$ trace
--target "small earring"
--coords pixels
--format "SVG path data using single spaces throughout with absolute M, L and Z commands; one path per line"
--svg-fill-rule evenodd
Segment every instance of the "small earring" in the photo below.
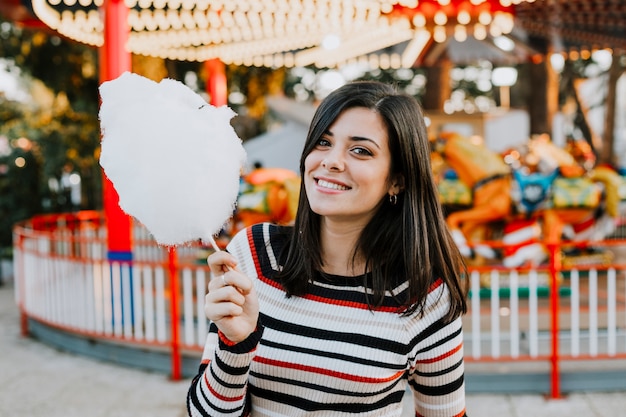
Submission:
M 397 204 L 398 200 L 398 196 L 395 194 L 390 194 L 389 196 L 389 200 L 390 204 L 395 206 Z

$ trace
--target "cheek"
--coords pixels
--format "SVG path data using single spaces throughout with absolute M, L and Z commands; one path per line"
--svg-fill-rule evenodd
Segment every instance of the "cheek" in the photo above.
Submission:
M 310 154 L 305 158 L 304 163 L 304 176 L 302 179 L 306 188 L 310 187 L 311 183 L 314 183 L 313 179 L 310 174 L 314 169 L 317 165 L 314 158 Z
M 380 199 L 386 198 L 386 196 L 392 188 L 392 183 L 383 175 L 375 178 L 371 178 L 370 186 L 373 194 L 377 194 Z
M 313 151 L 306 156 L 304 162 L 304 173 L 306 174 L 313 170 L 314 169 L 321 163 L 321 160 L 320 155 Z

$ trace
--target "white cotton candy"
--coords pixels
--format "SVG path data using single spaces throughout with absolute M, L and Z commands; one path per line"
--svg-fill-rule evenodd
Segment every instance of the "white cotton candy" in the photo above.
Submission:
M 181 82 L 165 79 L 158 83 L 138 75 L 126 72 L 117 79 L 103 83 L 99 88 L 102 102 L 99 114 L 102 136 L 100 163 L 117 192 L 121 209 L 144 224 L 160 245 L 177 245 L 199 239 L 208 240 L 221 229 L 232 215 L 239 189 L 239 181 L 242 167 L 245 163 L 246 155 L 241 141 L 230 124 L 230 120 L 236 115 L 228 106 L 213 107 Z

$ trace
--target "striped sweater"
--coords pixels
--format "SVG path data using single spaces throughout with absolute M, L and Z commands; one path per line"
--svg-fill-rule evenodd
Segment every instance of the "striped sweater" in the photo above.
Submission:
M 278 268 L 277 255 L 285 240 L 277 232 L 276 226 L 265 223 L 253 226 L 238 233 L 228 245 L 228 249 L 238 260 L 240 269 L 254 280 L 261 311 L 257 330 L 242 342 L 234 344 L 222 337 L 216 326 L 211 323 L 198 375 L 192 380 L 187 399 L 189 416 L 336 416 L 347 415 L 380 416 L 398 416 L 402 414 L 403 398 L 408 384 L 413 394 L 416 416 L 435 417 L 465 416 L 465 408 L 462 330 L 460 318 L 446 324 L 441 319 L 448 310 L 449 298 L 447 288 L 441 280 L 434 281 L 422 317 L 417 313 L 405 318 L 397 312 L 397 305 L 390 293 L 383 305 L 373 311 L 367 307 L 366 290 L 359 278 L 319 275 L 307 296 L 287 298 L 280 284 L 270 278 Z M 407 287 L 405 282 L 393 292 L 400 293 Z

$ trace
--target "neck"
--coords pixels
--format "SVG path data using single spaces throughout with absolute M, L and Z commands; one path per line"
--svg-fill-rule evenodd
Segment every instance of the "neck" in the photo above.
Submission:
M 323 272 L 335 275 L 348 276 L 355 276 L 365 274 L 365 262 L 359 255 L 353 260 L 354 249 L 357 241 L 362 231 L 362 225 L 333 224 L 327 221 L 323 221 L 321 231 L 322 256 L 323 264 Z

